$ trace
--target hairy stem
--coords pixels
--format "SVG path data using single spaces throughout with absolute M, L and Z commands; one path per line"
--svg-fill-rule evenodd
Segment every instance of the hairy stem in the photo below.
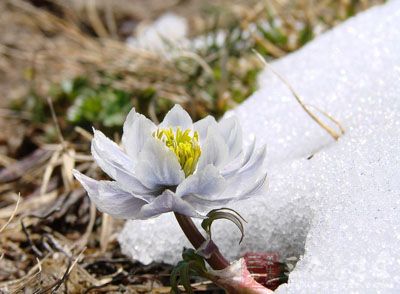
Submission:
M 185 216 L 178 213 L 174 213 L 177 220 L 181 228 L 188 239 L 195 249 L 198 249 L 206 240 L 202 234 L 199 231 L 193 222 L 190 217 Z M 221 253 L 216 245 L 214 244 L 216 249 L 215 249 L 210 258 L 206 259 L 207 263 L 215 270 L 219 270 L 224 269 L 230 265 L 229 261 L 225 259 Z M 209 241 L 212 242 L 214 241 Z

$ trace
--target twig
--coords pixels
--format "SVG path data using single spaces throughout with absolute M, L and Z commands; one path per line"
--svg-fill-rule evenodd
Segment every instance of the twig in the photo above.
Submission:
M 96 217 L 96 207 L 93 202 L 90 205 L 90 218 L 89 223 L 87 227 L 85 232 L 81 238 L 78 242 L 78 247 L 77 245 L 78 250 L 82 250 L 81 249 L 86 247 L 88 241 L 91 233 L 93 229 L 95 223 Z
M 113 2 L 111 1 L 106 1 L 105 4 L 105 19 L 107 27 L 113 38 L 116 39 L 118 38 L 117 30 L 117 26 L 114 14 L 113 7 Z
M 47 150 L 41 149 L 37 149 L 29 155 L 20 160 L 13 163 L 0 171 L 0 183 L 10 182 L 15 180 L 21 177 L 25 179 L 29 182 L 33 182 L 35 180 L 33 176 L 27 172 L 40 165 L 44 162 L 49 158 L 51 153 Z
M 107 247 L 110 241 L 110 234 L 111 236 L 113 220 L 111 216 L 105 213 L 103 213 L 102 216 L 102 222 L 100 236 L 100 249 L 102 253 L 105 253 L 107 249 Z
M 49 161 L 44 172 L 44 174 L 42 180 L 42 184 L 40 190 L 40 194 L 44 194 L 47 190 L 50 179 L 57 162 L 59 160 L 60 156 L 60 150 L 58 150 L 54 152 Z
M 318 110 L 323 114 L 330 120 L 338 126 L 340 130 L 340 133 L 338 133 L 326 124 L 321 120 L 313 113 L 309 110 L 300 97 L 292 87 L 288 81 L 276 71 L 274 70 L 260 53 L 253 49 L 253 51 L 262 62 L 267 67 L 286 85 L 292 94 L 305 112 L 322 128 L 335 140 L 338 140 L 340 136 L 344 134 L 344 130 L 338 121 L 332 118 L 332 116 L 326 114 L 326 112 Z
M 86 247 L 82 249 L 82 250 L 78 255 L 75 260 L 71 263 L 71 259 L 69 259 L 69 262 L 66 270 L 63 276 L 62 277 L 55 286 L 53 290 L 52 289 L 52 293 L 57 293 L 57 291 L 62 284 L 67 282 L 68 278 L 74 267 L 76 265 L 83 253 L 86 249 Z
M 87 14 L 93 28 L 96 33 L 99 37 L 105 38 L 109 35 L 100 18 L 97 11 L 96 4 L 96 0 L 88 0 L 86 3 Z
M 54 108 L 53 103 L 50 97 L 47 97 L 47 101 L 49 105 L 53 121 L 54 121 L 56 128 L 57 132 L 60 142 L 61 143 L 64 148 L 65 146 L 65 141 L 63 136 L 61 130 L 56 114 Z
M 27 240 L 36 256 L 39 257 L 43 257 L 43 253 L 39 250 L 32 240 L 28 231 L 23 221 L 23 218 L 21 218 L 20 223 L 21 221 L 21 225 L 23 232 L 25 235 L 27 239 Z
M 67 278 L 69 274 L 70 266 L 71 268 L 72 263 L 70 259 L 68 259 L 68 264 L 66 269 L 61 279 L 57 280 L 56 282 L 42 290 L 36 293 L 37 294 L 42 294 L 47 293 L 51 290 L 52 290 L 51 293 L 56 293 L 56 292 L 58 289 Z
M 311 107 L 318 111 L 324 115 L 333 122 L 337 125 L 340 130 L 341 135 L 343 135 L 345 132 L 345 130 L 338 120 L 337 120 L 332 116 L 325 111 L 313 105 L 308 104 L 308 107 Z
M 15 208 L 7 222 L 1 227 L 0 232 L 0 233 L 3 232 L 3 231 L 10 223 L 14 217 L 18 209 L 19 204 L 21 197 L 20 193 L 19 192 L 18 197 Z
M 26 236 L 27 240 L 35 254 L 39 257 L 43 257 L 43 253 L 39 250 L 32 240 L 26 226 L 25 225 L 23 220 L 27 217 L 35 217 L 41 219 L 45 219 L 57 212 L 61 209 L 62 203 L 58 206 L 54 207 L 47 213 L 43 215 L 32 214 L 28 214 L 22 217 L 21 217 L 20 221 L 23 232 Z M 66 198 L 63 200 L 65 201 L 68 199 Z
M 73 129 L 84 138 L 90 142 L 93 139 L 93 135 L 81 127 L 77 126 Z

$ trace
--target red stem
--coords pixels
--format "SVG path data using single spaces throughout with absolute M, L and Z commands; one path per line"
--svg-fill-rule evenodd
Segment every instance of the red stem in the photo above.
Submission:
M 177 220 L 181 228 L 188 239 L 195 249 L 197 249 L 207 240 L 203 236 L 199 231 L 193 222 L 190 217 L 185 216 L 178 213 L 174 213 Z M 230 265 L 229 261 L 225 259 L 215 244 L 213 244 L 216 248 L 213 252 L 210 258 L 206 259 L 207 263 L 215 270 L 219 270 L 224 269 Z M 214 241 L 209 241 L 212 242 Z

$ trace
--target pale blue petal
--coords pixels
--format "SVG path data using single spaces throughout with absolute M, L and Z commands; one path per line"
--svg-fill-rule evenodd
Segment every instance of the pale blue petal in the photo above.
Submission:
M 238 176 L 233 178 L 228 185 L 228 189 L 225 190 L 221 196 L 222 197 L 233 197 L 237 200 L 242 200 L 251 197 L 260 195 L 264 195 L 268 186 L 267 173 L 268 172 L 264 172 L 261 176 L 253 176 L 253 178 L 248 178 L 247 176 L 243 177 Z M 236 183 L 236 187 L 234 186 Z
M 191 118 L 187 112 L 178 104 L 176 104 L 166 115 L 163 121 L 162 122 L 159 126 L 159 128 L 180 127 L 182 130 L 191 129 L 193 124 Z
M 117 144 L 108 138 L 100 131 L 93 129 L 94 135 L 92 142 L 92 148 L 96 149 L 102 156 L 106 156 L 111 161 L 128 170 L 133 168 L 133 162 L 131 158 L 125 153 L 123 151 Z
M 151 203 L 144 205 L 141 209 L 138 219 L 146 219 L 157 216 L 163 213 L 171 212 L 175 212 L 191 217 L 202 218 L 206 218 L 195 210 L 193 206 L 192 206 L 187 202 L 179 197 L 176 196 L 173 192 L 169 190 L 165 190 L 163 194 L 155 198 Z
M 228 155 L 229 151 L 227 146 L 223 138 L 216 129 L 210 126 L 208 129 L 207 137 L 202 147 L 201 153 L 198 164 L 198 170 L 204 169 L 207 165 L 211 164 L 216 167 L 220 167 L 224 165 L 228 159 Z
M 245 199 L 251 196 L 251 197 L 258 196 L 264 196 L 268 189 L 269 185 L 268 177 L 268 173 L 264 171 L 264 174 L 255 181 L 254 185 L 248 187 L 248 190 L 243 193 L 242 195 L 238 195 L 239 200 Z
M 141 151 L 147 139 L 152 136 L 152 132 L 156 130 L 156 127 L 153 122 L 148 119 L 144 116 L 136 112 L 134 108 L 133 108 L 128 115 L 124 124 L 123 128 L 122 143 L 124 147 L 125 151 L 130 157 L 133 161 L 133 164 L 136 165 L 139 152 Z
M 216 197 L 210 198 L 203 197 L 196 195 L 189 195 L 184 198 L 190 204 L 199 211 L 206 211 L 210 209 L 224 206 L 230 203 L 246 199 L 252 197 L 261 196 L 265 195 L 267 188 L 268 184 L 267 177 L 266 173 L 255 180 L 249 179 L 236 179 L 239 181 L 236 183 L 232 183 L 228 184 L 228 188 L 224 192 L 220 194 Z
M 140 181 L 146 186 L 150 188 L 170 187 L 179 185 L 184 180 L 185 176 L 183 172 L 176 156 L 169 148 L 167 148 L 163 142 L 152 137 L 146 141 L 142 150 L 139 155 L 139 160 L 135 172 L 135 174 Z
M 234 173 L 229 174 L 224 176 L 227 180 L 231 181 L 231 178 L 234 182 L 236 177 L 237 179 L 238 177 L 246 179 L 246 178 L 250 179 L 257 175 L 260 171 L 264 164 L 265 157 L 266 153 L 266 147 L 264 144 L 263 146 L 259 148 L 256 152 L 254 152 L 248 160 L 246 164 Z
M 242 134 L 242 129 L 238 120 L 237 117 L 234 116 L 221 120 L 218 124 L 219 131 L 224 139 L 229 150 L 229 159 L 231 160 L 236 158 L 242 151 L 242 145 L 243 141 Z
M 204 118 L 194 123 L 193 126 L 194 130 L 198 132 L 199 134 L 200 141 L 200 145 L 202 145 L 202 141 L 206 141 L 205 140 L 207 136 L 208 129 L 210 126 L 215 128 L 217 127 L 217 123 L 214 117 L 209 115 Z
M 254 137 L 246 151 L 246 153 L 243 159 L 243 161 L 242 166 L 243 166 L 247 165 L 254 153 L 256 144 L 256 140 Z
M 221 171 L 221 174 L 225 177 L 229 177 L 233 175 L 238 172 L 241 168 L 248 164 L 248 163 L 252 157 L 255 151 L 256 141 L 257 140 L 253 139 L 247 149 L 243 157 L 239 157 L 234 160 L 226 165 Z
M 247 198 L 265 194 L 267 185 L 267 172 L 260 174 L 261 167 L 263 166 L 265 154 L 265 146 L 261 148 L 256 152 L 252 152 L 253 148 L 250 145 L 249 152 L 253 156 L 245 156 L 244 161 L 244 166 L 237 172 L 232 174 L 232 176 L 225 178 L 226 182 L 226 187 L 222 192 L 212 196 L 213 197 L 205 197 L 201 195 L 192 194 L 182 197 L 195 208 L 200 211 L 204 211 L 210 208 L 220 207 L 232 202 L 242 200 Z
M 226 185 L 225 179 L 221 176 L 218 170 L 212 165 L 208 165 L 202 170 L 188 177 L 177 187 L 176 191 L 176 195 L 185 199 L 186 196 L 191 195 L 198 195 L 198 196 L 211 198 L 221 193 L 225 189 Z
M 116 182 L 104 181 L 97 181 L 88 177 L 73 169 L 73 174 L 78 181 L 80 182 L 87 192 L 91 200 L 100 211 L 112 215 L 113 217 L 127 219 L 135 219 L 144 205 L 148 203 L 148 202 L 139 197 L 127 192 L 119 187 L 119 186 Z
M 206 212 L 212 210 L 210 209 L 220 208 L 234 201 L 235 199 L 231 197 L 224 198 L 218 199 L 212 199 L 212 200 L 198 196 L 194 195 L 189 195 L 184 198 L 184 199 L 193 206 L 197 211 Z
M 261 146 L 256 152 L 254 152 L 245 165 L 240 169 L 238 173 L 242 174 L 244 177 L 245 175 L 253 173 L 253 174 L 258 172 L 262 166 L 263 166 L 266 154 L 266 145 Z
M 127 191 L 138 194 L 151 194 L 157 191 L 150 189 L 143 185 L 142 182 L 137 179 L 133 172 L 134 169 L 132 160 L 121 150 L 117 144 L 109 139 L 100 131 L 94 130 L 94 139 L 92 140 L 91 151 L 96 162 L 105 173 L 115 180 Z

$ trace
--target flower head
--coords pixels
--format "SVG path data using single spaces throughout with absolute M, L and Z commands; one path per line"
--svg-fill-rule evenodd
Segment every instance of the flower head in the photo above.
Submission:
M 201 149 L 199 143 L 199 138 L 197 130 L 191 133 L 190 129 L 183 131 L 178 127 L 175 131 L 171 128 L 167 129 L 159 129 L 153 133 L 153 136 L 158 139 L 165 143 L 166 146 L 172 151 L 173 151 L 177 158 L 181 167 L 184 172 L 186 177 L 194 173 L 198 161 L 201 154 Z
M 86 189 L 91 199 L 101 211 L 120 218 L 133 219 L 145 219 L 172 211 L 193 217 L 203 217 L 202 213 L 210 209 L 224 205 L 231 201 L 243 199 L 258 194 L 262 194 L 266 181 L 266 172 L 262 169 L 265 155 L 265 146 L 256 150 L 254 141 L 244 152 L 242 142 L 242 130 L 236 117 L 226 118 L 217 123 L 211 115 L 195 123 L 181 106 L 176 105 L 165 117 L 163 122 L 157 126 L 145 117 L 132 109 L 124 123 L 122 141 L 123 149 L 99 131 L 95 130 L 91 148 L 92 154 L 97 164 L 115 181 L 96 181 L 74 170 L 74 175 Z

